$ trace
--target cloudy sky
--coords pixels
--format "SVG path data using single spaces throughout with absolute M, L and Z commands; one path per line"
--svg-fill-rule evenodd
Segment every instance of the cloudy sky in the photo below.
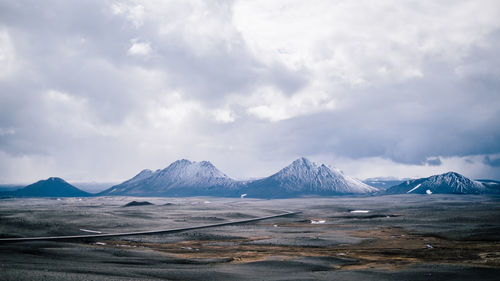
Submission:
M 398 1 L 277 1 L 134 1 L 0 0 L 0 183 L 16 182 L 27 183 L 51 176 L 59 176 L 71 181 L 123 181 L 145 168 L 161 169 L 177 159 L 209 160 L 225 173 L 239 179 L 269 175 L 300 156 L 337 167 L 346 173 L 362 179 L 375 176 L 420 177 L 453 170 L 470 177 L 500 179 L 500 1 Z

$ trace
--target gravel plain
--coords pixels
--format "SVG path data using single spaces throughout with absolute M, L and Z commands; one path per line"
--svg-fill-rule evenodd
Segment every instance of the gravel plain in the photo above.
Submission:
M 168 234 L 136 236 L 100 239 L 88 239 L 68 242 L 38 241 L 0 244 L 0 269 L 3 280 L 337 280 L 498 280 L 500 273 L 500 197 L 476 195 L 396 195 L 372 197 L 332 197 L 267 200 L 203 197 L 183 198 L 145 198 L 123 197 L 0 199 L 0 237 L 25 237 L 87 234 L 88 230 L 105 233 L 127 232 L 186 227 L 268 216 L 286 211 L 300 211 L 300 214 L 239 225 L 233 225 Z M 134 201 L 150 201 L 153 205 L 123 207 L 128 203 Z

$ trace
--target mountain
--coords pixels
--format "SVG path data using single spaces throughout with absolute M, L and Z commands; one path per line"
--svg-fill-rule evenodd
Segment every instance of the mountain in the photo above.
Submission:
M 388 177 L 375 177 L 373 178 L 369 178 L 362 181 L 364 183 L 373 187 L 375 187 L 381 190 L 385 190 L 390 187 L 400 184 L 408 179 L 400 179 Z
M 26 185 L 14 184 L 0 184 L 0 192 L 12 191 L 17 190 L 24 187 Z
M 387 189 L 386 193 L 391 194 L 403 194 L 407 193 L 418 194 L 428 194 L 432 193 L 445 194 L 471 194 L 488 193 L 488 190 L 486 186 L 480 182 L 472 180 L 460 174 L 453 172 L 449 172 L 443 174 L 431 176 L 432 177 L 409 180 L 400 184 Z
M 278 172 L 268 177 L 262 179 L 244 183 L 241 189 L 241 193 L 249 197 L 268 198 L 277 198 L 294 197 L 312 195 L 332 195 L 355 194 L 365 194 L 378 191 L 378 189 L 367 185 L 358 180 L 345 175 L 340 171 L 336 169 L 331 169 L 323 164 L 321 165 L 314 163 L 305 158 L 300 158 Z
M 60 178 L 55 177 L 51 177 L 46 180 L 41 180 L 37 182 L 20 189 L 14 191 L 2 193 L 2 196 L 21 197 L 84 197 L 91 196 L 91 194 L 81 190 L 68 183 L 64 180 Z
M 111 186 L 118 184 L 118 182 L 72 182 L 71 184 L 76 187 L 86 192 L 93 193 L 98 193 L 110 187 Z
M 500 181 L 491 180 L 483 179 L 478 179 L 475 181 L 477 181 L 483 184 L 486 188 L 486 193 L 500 193 Z
M 110 188 L 97 195 L 122 195 L 145 196 L 238 196 L 238 182 L 232 179 L 220 171 L 211 163 L 207 161 L 193 162 L 183 159 L 174 162 L 164 169 L 155 171 L 148 170 L 144 170 L 131 179 Z

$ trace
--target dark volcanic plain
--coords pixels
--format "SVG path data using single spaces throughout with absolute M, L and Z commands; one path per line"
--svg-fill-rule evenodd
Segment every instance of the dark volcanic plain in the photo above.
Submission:
M 266 200 L 199 197 L 195 198 L 152 198 L 110 197 L 50 199 L 0 199 L 0 234 L 1 238 L 89 234 L 88 230 L 109 233 L 140 231 L 184 227 L 225 222 L 278 214 L 284 210 L 303 212 L 296 215 L 251 223 L 169 234 L 112 238 L 65 242 L 38 241 L 0 244 L 0 264 L 1 280 L 498 280 L 500 273 L 500 197 L 477 195 L 396 195 L 373 197 L 337 197 Z M 151 202 L 155 205 L 121 207 L 134 200 Z M 369 210 L 365 214 L 354 210 Z

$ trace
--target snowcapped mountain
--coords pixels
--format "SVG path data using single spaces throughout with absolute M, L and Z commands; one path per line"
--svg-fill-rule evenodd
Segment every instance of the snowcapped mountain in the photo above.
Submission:
M 486 186 L 479 182 L 470 179 L 460 174 L 453 172 L 446 173 L 429 177 L 406 181 L 398 185 L 389 188 L 386 192 L 389 194 L 402 194 L 406 193 L 419 194 L 430 194 L 434 193 L 445 194 L 476 194 L 488 192 Z
M 237 187 L 238 183 L 220 171 L 211 163 L 207 161 L 194 162 L 184 159 L 174 162 L 164 169 L 155 171 L 148 170 L 144 170 L 131 179 L 110 188 L 100 193 L 99 195 L 125 195 L 148 196 L 199 196 L 203 195 L 222 196 L 238 195 L 234 192 Z
M 378 191 L 378 189 L 365 184 L 358 180 L 345 175 L 340 171 L 336 169 L 331 169 L 323 164 L 319 165 L 304 158 L 300 158 L 278 172 L 266 178 L 245 183 L 240 191 L 250 197 L 272 198 L 281 197 L 291 197 L 309 195 L 330 195 L 353 194 L 365 194 Z
M 60 178 L 56 177 L 51 177 L 46 180 L 41 180 L 37 182 L 27 186 L 21 189 L 9 192 L 5 192 L 1 194 L 2 196 L 25 197 L 82 197 L 91 196 L 91 194 L 81 190 L 68 183 L 64 180 Z

